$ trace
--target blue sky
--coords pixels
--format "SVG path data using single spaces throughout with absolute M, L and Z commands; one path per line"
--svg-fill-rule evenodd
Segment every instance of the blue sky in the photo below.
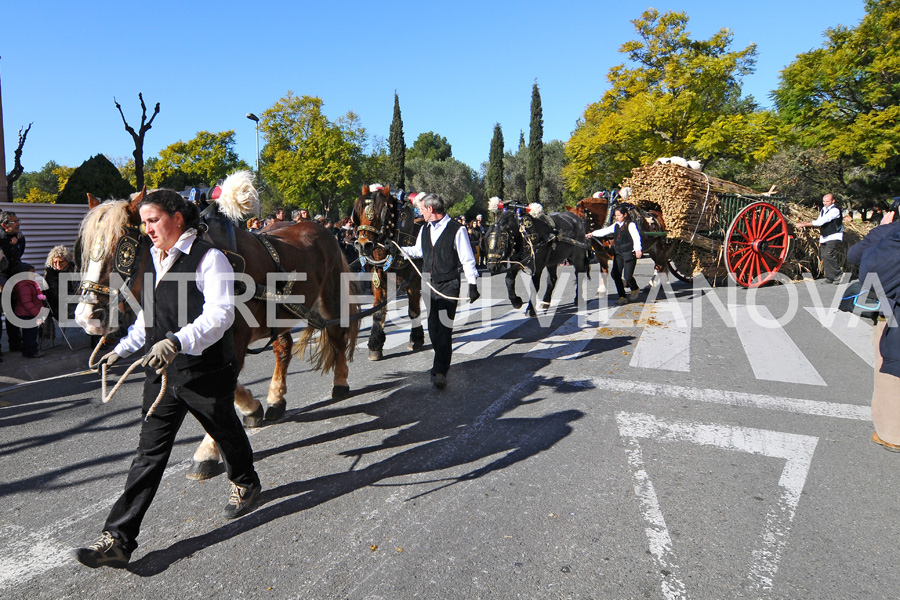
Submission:
M 395 89 L 399 95 L 407 147 L 423 132 L 433 131 L 448 138 L 455 157 L 478 170 L 487 157 L 495 122 L 502 126 L 507 149 L 515 149 L 521 129 L 528 136 L 531 87 L 536 80 L 541 90 L 545 140 L 567 140 L 587 104 L 599 100 L 608 87 L 607 70 L 624 61 L 618 47 L 637 36 L 631 23 L 647 8 L 686 11 L 693 38 L 708 38 L 721 28 L 732 29 L 734 50 L 758 44 L 757 71 L 744 80 L 744 93 L 769 106 L 768 93 L 777 87 L 779 73 L 799 53 L 821 46 L 825 29 L 839 25 L 856 26 L 864 15 L 864 0 L 791 0 L 650 2 L 569 0 L 504 2 L 353 1 L 173 1 L 6 2 L 0 8 L 0 66 L 8 172 L 19 128 L 33 121 L 22 159 L 27 171 L 39 170 L 49 159 L 73 167 L 95 154 L 129 158 L 134 147 L 112 100 L 119 100 L 131 125 L 140 123 L 139 91 L 151 109 L 157 101 L 162 108 L 145 140 L 145 157 L 172 143 L 194 137 L 197 131 L 235 130 L 237 153 L 252 166 L 256 159 L 256 129 L 245 113 L 261 113 L 289 91 L 322 98 L 326 115 L 333 119 L 351 110 L 358 114 L 369 135 L 388 138 Z

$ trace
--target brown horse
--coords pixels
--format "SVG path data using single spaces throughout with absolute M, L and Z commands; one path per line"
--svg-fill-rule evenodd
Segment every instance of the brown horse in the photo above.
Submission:
M 355 304 L 343 302 L 343 274 L 350 272 L 336 239 L 318 224 L 305 222 L 280 228 L 265 236 L 265 242 L 249 232 L 235 229 L 236 252 L 225 252 L 235 269 L 236 306 L 233 330 L 236 365 L 238 372 L 242 369 L 249 345 L 258 340 L 272 340 L 276 366 L 269 387 L 265 414 L 259 401 L 239 382 L 235 394 L 235 404 L 248 427 L 260 426 L 264 419 L 272 422 L 281 418 L 285 411 L 286 375 L 294 343 L 290 334 L 291 326 L 306 319 L 309 324 L 301 335 L 296 352 L 301 355 L 309 347 L 314 368 L 324 373 L 333 371 L 332 399 L 349 397 L 348 368 L 356 343 L 359 322 L 351 317 L 359 311 Z M 129 200 L 111 200 L 102 204 L 91 196 L 89 201 L 91 209 L 82 222 L 79 239 L 82 250 L 82 298 L 76 309 L 76 320 L 90 335 L 105 335 L 114 329 L 114 316 L 127 303 L 134 306 L 141 297 L 144 277 L 150 265 L 149 240 L 139 232 L 138 204 L 144 196 L 143 191 Z M 196 451 L 188 479 L 206 479 L 216 473 L 219 458 L 218 449 L 208 434 Z M 316 345 L 312 345 L 318 327 L 322 328 Z M 302 304 L 291 304 L 298 296 L 302 296 Z M 283 283 L 283 288 L 272 288 L 273 283 Z M 279 320 L 270 323 L 270 314 Z M 220 204 L 219 213 L 227 214 Z
M 388 280 L 387 273 L 395 273 L 401 280 L 401 291 L 406 291 L 408 302 L 408 315 L 412 322 L 408 350 L 420 350 L 424 345 L 424 331 L 421 321 L 421 277 L 410 261 L 401 254 L 397 246 L 409 246 L 415 243 L 422 221 L 416 222 L 413 205 L 391 196 L 389 186 L 371 189 L 365 185 L 351 215 L 352 222 L 357 231 L 355 246 L 366 271 L 372 275 L 372 288 L 375 306 L 386 304 L 374 314 L 372 329 L 368 340 L 369 360 L 378 360 L 382 358 L 385 339 L 384 327 L 387 314 Z
M 603 196 L 582 199 L 573 207 L 566 207 L 567 211 L 571 212 L 583 220 L 586 231 L 590 232 L 609 225 L 609 201 Z M 643 252 L 652 258 L 656 275 L 651 281 L 651 286 L 663 273 L 670 272 L 680 279 L 683 278 L 670 263 L 673 246 L 663 235 L 643 235 Z M 665 225 L 661 211 L 645 211 L 632 207 L 631 212 L 632 217 L 645 234 L 649 232 L 658 233 L 665 231 Z M 590 238 L 590 244 L 603 274 L 608 273 L 609 263 L 613 258 L 612 239 Z M 605 292 L 604 278 L 600 277 L 598 292 Z

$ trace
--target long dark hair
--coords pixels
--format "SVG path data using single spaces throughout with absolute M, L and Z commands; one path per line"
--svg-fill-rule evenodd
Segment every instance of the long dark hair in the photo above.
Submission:
M 173 217 L 175 213 L 181 212 L 185 225 L 185 229 L 191 228 L 195 228 L 199 225 L 200 217 L 199 208 L 194 204 L 186 201 L 179 193 L 172 190 L 161 189 L 153 191 L 145 195 L 138 205 L 138 209 L 143 206 L 152 204 L 157 206 Z

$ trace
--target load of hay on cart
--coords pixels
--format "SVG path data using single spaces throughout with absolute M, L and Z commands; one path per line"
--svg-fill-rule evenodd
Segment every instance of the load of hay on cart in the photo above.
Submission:
M 708 279 L 721 279 L 727 275 L 740 285 L 747 288 L 758 287 L 772 280 L 787 260 L 793 238 L 789 224 L 783 215 L 788 203 L 786 198 L 768 194 L 761 194 L 741 185 L 710 176 L 697 169 L 659 161 L 632 170 L 632 176 L 622 183 L 631 190 L 630 201 L 645 211 L 661 214 L 662 233 L 645 232 L 645 235 L 665 235 L 673 247 L 670 255 L 669 268 L 673 275 L 685 282 L 700 273 Z

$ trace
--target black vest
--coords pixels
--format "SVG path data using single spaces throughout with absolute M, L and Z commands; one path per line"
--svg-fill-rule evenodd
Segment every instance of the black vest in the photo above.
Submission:
M 438 284 L 459 279 L 462 265 L 453 242 L 461 225 L 452 219 L 447 223 L 436 244 L 432 246 L 431 235 L 432 224 L 427 224 L 421 231 L 422 238 L 423 270 L 430 273 L 433 281 Z
M 825 223 L 819 227 L 820 232 L 820 236 L 825 237 L 839 232 L 843 232 L 844 229 L 841 217 L 836 218 L 838 219 L 833 219 Z M 825 214 L 826 210 L 824 207 L 820 212 L 820 218 Z
M 630 233 L 630 222 L 626 222 L 621 225 L 616 224 L 616 229 L 614 235 L 614 250 L 616 254 L 628 257 L 634 252 L 634 241 Z
M 156 285 L 153 297 L 153 327 L 147 319 L 145 348 L 149 349 L 155 343 L 164 339 L 167 332 L 176 332 L 199 317 L 202 313 L 204 298 L 196 283 L 191 281 L 179 283 L 173 276 L 177 274 L 195 274 L 203 257 L 213 246 L 195 238 L 189 254 L 180 253 L 171 267 Z M 234 347 L 232 329 L 228 328 L 223 337 L 205 350 L 198 357 L 181 353 L 177 355 L 172 366 L 178 371 L 205 372 L 221 368 L 232 363 L 234 359 Z M 186 314 L 179 319 L 180 308 L 186 304 Z M 154 284 L 157 275 L 154 270 Z

